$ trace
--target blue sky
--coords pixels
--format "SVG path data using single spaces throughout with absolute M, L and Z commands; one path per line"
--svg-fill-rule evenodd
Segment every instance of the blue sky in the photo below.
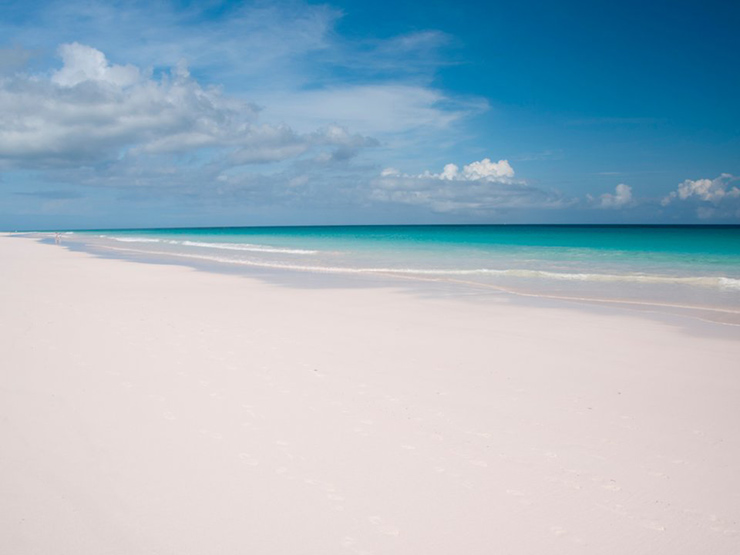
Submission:
M 410 223 L 740 223 L 740 109 L 737 102 L 740 7 L 730 2 L 398 2 L 10 2 L 0 3 L 0 229 L 166 226 Z

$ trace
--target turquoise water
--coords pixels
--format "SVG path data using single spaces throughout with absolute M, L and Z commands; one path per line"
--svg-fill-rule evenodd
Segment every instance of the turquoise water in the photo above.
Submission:
M 422 281 L 435 280 L 534 295 L 660 303 L 691 306 L 740 309 L 740 226 L 348 226 L 344 227 L 302 227 L 105 230 L 76 232 L 66 238 L 92 246 L 133 255 L 157 256 L 244 269 L 268 268 L 296 272 L 397 276 Z

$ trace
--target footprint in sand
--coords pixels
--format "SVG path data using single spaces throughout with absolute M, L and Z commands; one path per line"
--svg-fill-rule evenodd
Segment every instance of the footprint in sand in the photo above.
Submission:
M 377 529 L 379 533 L 389 536 L 395 537 L 399 536 L 400 532 L 398 528 L 384 523 L 382 518 L 378 516 L 372 516 L 367 519 Z
M 511 489 L 506 489 L 506 493 L 516 498 L 521 505 L 528 506 L 532 504 L 532 501 L 527 498 L 525 493 L 520 491 Z
M 729 526 L 730 522 L 726 520 L 720 518 L 716 515 L 709 515 L 705 518 L 712 524 L 708 527 L 712 532 L 719 533 L 729 536 L 733 536 L 737 534 L 737 530 L 734 529 Z
M 645 528 L 657 531 L 665 531 L 665 527 L 658 522 L 654 521 L 644 521 L 640 524 Z
M 203 436 L 209 437 L 212 439 L 217 440 L 221 440 L 223 439 L 223 435 L 217 432 L 213 432 L 209 430 L 202 428 L 197 431 Z
M 551 525 L 550 530 L 554 535 L 558 536 L 562 536 L 568 533 L 566 530 L 559 526 L 552 526 Z
M 163 417 L 167 420 L 172 421 L 176 419 L 176 418 L 173 413 L 169 411 L 165 411 L 163 415 Z
M 243 452 L 238 455 L 240 459 L 250 466 L 256 466 L 260 463 L 259 462 L 255 457 L 248 453 Z

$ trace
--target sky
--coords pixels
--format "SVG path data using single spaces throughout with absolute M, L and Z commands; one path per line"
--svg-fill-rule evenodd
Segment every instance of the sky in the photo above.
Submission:
M 723 1 L 643 1 L 395 2 L 385 1 L 287 2 L 164 1 L 0 1 L 0 230 L 267 225 L 511 223 L 740 224 L 740 70 L 740 3 Z

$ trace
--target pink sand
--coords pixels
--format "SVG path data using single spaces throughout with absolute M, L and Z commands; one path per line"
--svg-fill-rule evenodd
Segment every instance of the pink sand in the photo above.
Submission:
M 0 394 L 0 552 L 10 554 L 404 554 L 738 554 L 740 546 L 740 328 L 661 321 L 616 309 L 586 310 L 577 305 L 541 306 L 506 301 L 426 298 L 390 288 L 304 289 L 277 286 L 246 278 L 97 258 L 25 239 L 0 237 L 0 361 L 3 367 Z

